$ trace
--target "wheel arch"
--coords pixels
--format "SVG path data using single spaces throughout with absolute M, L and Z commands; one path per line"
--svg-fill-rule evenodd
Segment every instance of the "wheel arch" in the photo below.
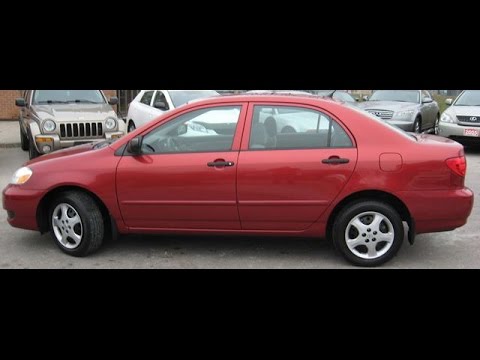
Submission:
M 327 234 L 327 238 L 331 238 L 334 221 L 340 212 L 348 205 L 357 202 L 367 200 L 373 200 L 382 201 L 394 207 L 399 214 L 402 220 L 408 223 L 409 229 L 409 240 L 413 245 L 415 231 L 414 228 L 415 224 L 410 212 L 406 205 L 396 196 L 388 192 L 380 190 L 364 190 L 352 194 L 344 198 L 338 203 L 330 214 L 328 219 L 326 232 Z
M 95 202 L 98 206 L 102 214 L 105 225 L 105 229 L 112 229 L 115 234 L 116 229 L 116 225 L 115 221 L 110 214 L 110 211 L 104 203 L 96 194 L 89 190 L 80 186 L 74 185 L 68 185 L 64 186 L 61 186 L 50 190 L 40 201 L 36 212 L 36 216 L 38 227 L 41 233 L 45 233 L 49 231 L 49 227 L 48 210 L 51 203 L 56 196 L 61 193 L 69 191 L 79 191 L 87 194 L 92 197 Z

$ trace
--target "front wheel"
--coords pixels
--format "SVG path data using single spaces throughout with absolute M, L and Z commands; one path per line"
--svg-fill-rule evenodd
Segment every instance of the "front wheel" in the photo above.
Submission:
M 128 133 L 135 131 L 136 129 L 135 122 L 134 124 L 133 120 L 130 120 L 129 124 L 128 125 Z
M 418 134 L 421 133 L 421 127 L 422 129 L 421 120 L 420 118 L 416 118 L 413 125 L 413 132 Z
M 97 204 L 90 196 L 85 193 L 77 191 L 69 191 L 62 193 L 56 197 L 51 206 L 49 214 L 51 235 L 59 248 L 64 252 L 72 256 L 81 257 L 85 256 L 97 250 L 101 245 L 103 241 L 105 232 L 102 214 Z
M 378 266 L 392 259 L 398 252 L 403 242 L 404 232 L 402 219 L 394 208 L 387 204 L 382 202 L 368 200 L 364 200 L 348 206 L 339 213 L 334 223 L 332 235 L 333 235 L 333 240 L 337 248 L 348 261 L 355 265 L 369 267 Z
M 27 135 L 25 135 L 24 130 L 23 132 L 22 127 L 20 123 L 20 130 L 21 148 L 24 152 L 25 151 L 29 150 L 29 139 Z
M 41 155 L 37 150 L 34 143 L 33 138 L 33 137 L 31 134 L 28 136 L 29 140 L 29 148 L 28 146 L 29 154 L 29 159 L 32 160 L 40 156 Z
M 440 118 L 440 114 L 437 114 L 437 115 L 434 126 L 434 133 L 435 135 L 439 135 L 439 126 Z

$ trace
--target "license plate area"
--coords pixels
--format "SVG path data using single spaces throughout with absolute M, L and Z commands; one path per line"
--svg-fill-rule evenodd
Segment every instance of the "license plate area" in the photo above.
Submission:
M 464 129 L 464 136 L 474 137 L 478 137 L 480 136 L 480 132 L 479 129 L 475 129 L 467 128 L 468 129 Z

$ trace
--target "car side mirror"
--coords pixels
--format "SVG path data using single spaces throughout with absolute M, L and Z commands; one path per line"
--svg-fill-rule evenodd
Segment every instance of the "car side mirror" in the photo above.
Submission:
M 363 101 L 368 101 L 369 99 L 369 97 L 365 95 L 364 97 L 363 95 Z
M 119 101 L 118 97 L 114 96 L 112 97 L 110 97 L 108 101 L 109 104 L 113 106 L 113 105 L 117 105 Z
M 445 104 L 449 106 L 452 105 L 453 101 L 451 98 L 449 98 L 445 100 Z
M 422 102 L 423 103 L 432 103 L 433 101 L 433 99 L 429 97 L 423 97 Z
M 161 110 L 165 111 L 169 109 L 168 108 L 165 102 L 161 101 L 158 101 L 154 103 L 154 107 Z
M 24 98 L 17 98 L 15 101 L 15 105 L 19 107 L 26 107 L 26 102 Z
M 143 136 L 139 136 L 132 138 L 128 144 L 127 148 L 128 152 L 134 155 L 140 155 L 142 152 L 142 150 Z

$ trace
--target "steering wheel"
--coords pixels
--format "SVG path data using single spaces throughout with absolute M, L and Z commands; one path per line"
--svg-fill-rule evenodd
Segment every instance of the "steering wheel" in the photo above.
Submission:
M 168 137 L 166 140 L 166 146 L 168 150 L 176 152 L 176 151 L 180 151 L 181 149 L 178 143 L 175 139 L 174 137 Z

